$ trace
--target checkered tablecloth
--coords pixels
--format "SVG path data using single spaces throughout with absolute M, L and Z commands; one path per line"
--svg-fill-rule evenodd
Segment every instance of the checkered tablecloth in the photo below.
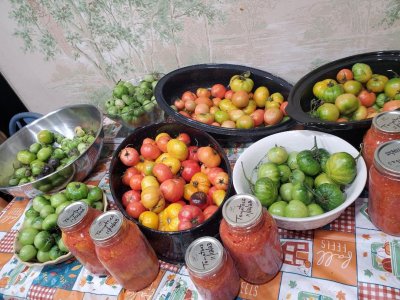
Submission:
M 340 217 L 322 228 L 304 231 L 295 231 L 279 229 L 282 247 L 284 251 L 284 263 L 280 272 L 272 281 L 258 286 L 242 281 L 238 299 L 327 300 L 351 300 L 356 299 L 367 300 L 400 300 L 400 238 L 387 235 L 375 228 L 368 218 L 367 207 L 368 194 L 365 190 L 357 200 L 342 213 Z M 175 265 L 160 261 L 160 271 L 156 280 L 144 290 L 136 293 L 122 288 L 111 276 L 98 277 L 90 273 L 74 258 L 59 264 L 42 267 L 29 267 L 20 263 L 13 254 L 13 244 L 17 231 L 24 221 L 23 212 L 31 206 L 29 199 L 15 198 L 0 214 L 0 299 L 69 299 L 73 300 L 88 299 L 172 299 L 177 300 L 200 299 L 197 290 L 188 276 L 185 265 Z M 109 210 L 117 208 L 111 196 L 106 170 L 112 153 L 122 140 L 107 137 L 100 160 L 87 182 L 102 187 L 108 196 Z M 229 159 L 233 166 L 237 158 L 244 149 L 239 146 L 225 149 Z M 105 132 L 109 135 L 118 132 L 118 128 L 113 123 L 105 123 Z

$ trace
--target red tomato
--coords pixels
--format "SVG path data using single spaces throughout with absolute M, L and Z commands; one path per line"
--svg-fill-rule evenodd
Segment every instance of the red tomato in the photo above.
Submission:
M 150 138 L 145 138 L 142 143 L 143 145 L 145 144 L 149 144 L 156 145 L 156 141 L 154 139 Z
M 400 100 L 392 100 L 387 102 L 383 105 L 382 110 L 383 111 L 389 111 L 394 110 L 398 108 L 400 108 Z
M 204 215 L 202 211 L 199 207 L 191 205 L 186 205 L 184 206 L 183 206 L 179 213 L 178 217 L 180 222 L 179 223 L 178 230 L 183 230 L 191 228 L 203 222 L 204 220 Z
M 262 109 L 257 109 L 250 115 L 252 118 L 254 122 L 254 125 L 255 127 L 260 125 L 264 123 L 264 110 Z
M 207 97 L 198 97 L 195 101 L 195 102 L 197 105 L 201 104 L 205 104 L 209 107 L 213 106 L 213 103 L 211 99 Z
M 181 179 L 168 179 L 161 183 L 160 188 L 161 192 L 165 199 L 166 200 L 170 202 L 176 202 L 182 199 L 184 193 L 184 189 L 185 181 Z
M 222 168 L 218 167 L 212 167 L 214 168 L 210 168 L 206 174 L 207 174 L 208 178 L 213 185 L 214 183 L 215 177 L 221 172 L 225 172 Z
M 370 107 L 371 106 L 375 103 L 376 99 L 376 94 L 373 92 L 369 92 L 366 90 L 362 90 L 357 96 L 361 104 L 362 105 L 366 107 Z
M 126 191 L 122 196 L 122 203 L 124 207 L 127 207 L 129 203 L 134 202 L 138 202 L 141 200 L 141 196 L 139 192 L 134 190 L 128 190 L 130 191 Z
M 211 96 L 218 98 L 223 98 L 226 92 L 226 89 L 224 85 L 220 84 L 214 84 L 211 88 Z
M 199 103 L 201 104 L 197 104 L 197 105 L 194 112 L 196 115 L 200 114 L 204 114 L 209 112 L 210 107 L 207 104 L 203 103 Z
M 264 120 L 265 124 L 270 125 L 275 125 L 279 123 L 283 119 L 283 115 L 282 111 L 279 108 L 273 107 L 265 110 L 264 116 Z
M 347 81 L 348 80 L 352 80 L 353 78 L 353 74 L 351 70 L 349 69 L 342 69 L 337 73 L 336 78 L 339 83 L 343 83 Z
M 183 93 L 181 99 L 185 102 L 189 100 L 190 100 L 194 101 L 197 97 L 196 96 L 193 92 L 189 91 L 187 91 Z
M 214 205 L 210 205 L 204 209 L 203 212 L 205 219 L 206 220 L 212 216 L 218 209 L 218 206 Z
M 141 189 L 141 185 L 142 179 L 145 177 L 141 174 L 136 174 L 131 177 L 129 185 L 130 186 L 132 190 L 140 191 Z
M 163 136 L 158 139 L 157 139 L 156 143 L 158 148 L 163 152 L 167 152 L 167 145 L 168 141 L 172 138 L 169 136 Z
M 224 190 L 226 191 L 228 187 L 229 179 L 228 174 L 225 172 L 219 172 L 214 178 L 214 182 L 212 182 L 215 187 L 220 190 Z
M 204 164 L 208 167 L 215 167 L 219 166 L 221 162 L 221 158 L 217 151 L 216 151 L 210 146 L 206 146 L 204 147 L 200 147 L 198 150 L 197 154 L 200 162 Z
M 128 186 L 130 180 L 133 175 L 140 174 L 140 171 L 135 167 L 131 167 L 126 169 L 121 179 L 123 184 Z
M 155 160 L 161 154 L 161 150 L 158 148 L 156 144 L 148 143 L 141 145 L 140 154 L 146 159 L 151 160 Z
M 189 146 L 191 142 L 190 136 L 186 133 L 180 133 L 176 139 L 177 139 L 183 142 L 187 145 Z
M 227 90 L 224 97 L 226 99 L 230 99 L 228 100 L 232 99 L 233 93 L 235 93 L 231 90 Z
M 174 105 L 178 110 L 182 110 L 185 106 L 185 102 L 183 100 L 179 99 L 178 99 L 174 101 Z
M 247 106 L 249 103 L 249 94 L 245 91 L 241 90 L 236 92 L 235 92 L 232 97 L 232 102 L 235 106 L 239 108 L 243 108 Z
M 182 168 L 181 175 L 186 182 L 190 182 L 190 181 L 194 174 L 195 174 L 201 171 L 200 165 L 199 165 L 197 161 L 188 159 L 182 162 Z
M 159 182 L 163 182 L 167 180 L 168 179 L 172 179 L 174 175 L 173 174 L 170 168 L 166 165 L 162 163 L 156 163 L 153 168 L 152 172 Z
M 131 202 L 126 208 L 126 210 L 127 214 L 134 218 L 139 218 L 140 214 L 145 211 L 147 210 L 142 204 L 141 202 Z
M 195 101 L 191 100 L 187 100 L 184 105 L 184 107 L 186 110 L 186 111 L 190 112 L 194 112 L 196 108 L 197 105 Z
M 119 156 L 120 159 L 123 164 L 127 166 L 132 166 L 136 165 L 139 162 L 140 158 L 138 151 L 134 148 L 130 147 L 126 147 L 120 151 Z
M 189 154 L 188 156 L 188 160 L 190 160 L 199 161 L 197 156 L 197 152 L 199 147 L 197 146 L 189 146 L 188 149 Z
M 204 97 L 208 98 L 212 95 L 211 94 L 210 90 L 209 90 L 205 88 L 198 88 L 196 91 L 197 98 L 198 97 Z
M 286 108 L 288 104 L 288 101 L 284 101 L 280 106 L 280 110 L 281 110 L 284 116 L 287 116 L 288 115 L 286 111 Z

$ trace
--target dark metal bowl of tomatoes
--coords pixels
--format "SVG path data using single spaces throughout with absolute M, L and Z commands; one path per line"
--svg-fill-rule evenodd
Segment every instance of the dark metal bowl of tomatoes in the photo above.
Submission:
M 215 139 L 206 132 L 178 123 L 158 123 L 139 128 L 125 138 L 113 154 L 109 171 L 110 175 L 110 189 L 116 204 L 125 217 L 137 224 L 152 246 L 160 259 L 173 263 L 180 263 L 184 262 L 185 251 L 191 242 L 200 237 L 205 236 L 217 237 L 222 213 L 222 204 L 232 193 L 232 173 L 229 161 L 223 149 Z M 180 210 L 186 209 L 187 215 L 179 214 L 179 226 L 172 220 L 175 216 L 171 216 L 166 223 L 161 224 L 161 219 L 170 207 L 175 208 L 181 204 Z M 194 195 L 203 195 L 198 191 L 202 191 L 207 195 L 214 195 L 207 199 L 207 204 L 201 203 Z M 216 184 L 217 176 L 211 181 L 211 170 L 218 171 L 218 176 L 223 176 Z M 155 225 L 152 219 L 156 212 L 159 222 Z M 187 152 L 183 151 L 182 142 L 187 145 Z M 188 187 L 179 186 L 179 180 Z M 193 220 L 202 220 L 189 225 Z M 149 160 L 155 163 L 149 167 Z M 203 154 L 199 151 L 203 146 Z M 195 216 L 196 212 L 202 215 Z M 214 188 L 213 194 L 209 193 Z M 166 225 L 172 227 L 160 227 Z M 218 188 L 220 192 L 216 195 Z
M 400 80 L 397 75 L 400 71 L 400 51 L 379 51 L 377 52 L 363 53 L 339 59 L 321 66 L 305 75 L 295 84 L 288 97 L 288 105 L 286 109 L 290 116 L 306 128 L 330 133 L 339 136 L 358 148 L 366 131 L 370 128 L 373 116 L 381 111 L 395 109 L 394 105 L 400 106 Z M 331 110 L 333 103 L 336 107 L 339 102 L 340 113 L 331 119 L 335 109 Z M 330 108 L 326 110 L 317 109 L 323 102 L 330 102 Z M 359 107 L 351 112 L 352 103 Z M 321 101 L 317 98 L 326 99 Z M 334 94 L 339 93 L 340 97 Z M 322 119 L 320 114 L 324 115 Z M 316 101 L 320 101 L 319 105 Z
M 284 115 L 280 116 L 280 121 L 268 123 L 264 122 L 262 113 L 260 123 L 253 116 L 253 114 L 249 104 L 247 107 L 237 105 L 231 109 L 236 111 L 236 117 L 230 115 L 226 126 L 221 124 L 222 122 L 216 122 L 218 118 L 214 111 L 230 111 L 229 105 L 225 108 L 214 101 L 213 97 L 218 98 L 223 101 L 231 100 L 233 88 L 231 80 L 233 76 L 239 76 L 244 74 L 253 81 L 254 85 L 247 90 L 250 96 L 250 103 L 258 87 L 267 87 L 268 91 L 263 104 L 259 105 L 258 101 L 256 110 L 264 110 L 267 106 L 264 102 L 271 102 L 272 95 L 280 93 L 281 101 L 287 100 L 292 85 L 283 79 L 261 70 L 245 66 L 229 64 L 199 64 L 185 67 L 172 71 L 160 79 L 155 88 L 155 97 L 160 107 L 172 118 L 186 125 L 209 133 L 221 143 L 238 142 L 252 142 L 271 134 L 287 130 L 295 126 L 296 122 Z M 184 100 L 184 93 L 188 92 L 196 97 L 200 98 L 200 90 L 211 92 L 213 103 L 209 104 L 210 112 L 204 113 L 204 110 L 197 113 L 199 104 L 197 99 L 193 100 L 197 103 L 196 111 L 194 107 L 190 108 L 187 104 L 182 109 L 177 111 L 175 105 L 176 101 Z M 244 119 L 249 119 L 250 114 L 255 123 L 249 128 L 245 123 L 241 128 L 235 118 L 243 114 L 241 111 L 245 111 L 245 115 Z M 224 91 L 221 95 L 213 95 L 213 89 L 215 85 L 222 87 Z M 244 77 L 240 77 L 236 79 L 236 83 L 246 85 Z M 235 120 L 237 126 L 232 125 L 232 120 Z M 212 114 L 212 121 L 206 118 Z

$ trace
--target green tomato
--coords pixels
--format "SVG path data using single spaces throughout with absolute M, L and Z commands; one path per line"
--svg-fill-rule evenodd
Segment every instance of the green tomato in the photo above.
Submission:
M 32 221 L 31 227 L 34 228 L 38 230 L 42 230 L 42 228 L 43 218 L 39 216 L 35 218 Z
M 10 178 L 8 183 L 10 187 L 11 186 L 16 186 L 18 185 L 20 180 L 17 178 L 13 177 L 11 178 Z
M 92 207 L 98 210 L 103 211 L 104 209 L 104 205 L 102 201 L 97 201 L 93 203 L 92 202 Z
M 35 236 L 40 232 L 37 229 L 33 228 L 29 227 L 31 228 L 26 228 L 19 232 L 18 236 L 18 240 L 20 244 L 24 246 L 27 245 L 33 245 Z
M 281 185 L 279 189 L 279 194 L 282 199 L 287 202 L 291 201 L 292 199 L 292 193 L 293 183 L 289 182 Z
M 122 85 L 116 85 L 113 90 L 113 96 L 119 99 L 121 99 L 123 95 L 125 95 L 129 94 L 129 90 L 125 85 L 121 84 Z
M 258 169 L 258 179 L 265 177 L 267 177 L 272 180 L 272 181 L 278 185 L 279 185 L 280 181 L 280 172 L 278 167 L 277 164 L 271 162 L 267 162 L 260 165 Z
M 292 200 L 286 205 L 284 213 L 285 217 L 294 218 L 301 218 L 308 217 L 309 214 L 307 206 L 302 202 L 298 200 Z
M 322 172 L 316 178 L 315 176 L 314 183 L 315 187 L 317 187 L 325 183 L 336 184 L 326 173 Z
M 318 148 L 318 149 L 312 151 L 313 153 L 313 157 L 316 158 L 320 165 L 322 170 L 325 171 L 326 165 L 326 161 L 329 159 L 330 155 L 330 154 L 326 149 L 322 148 Z
M 245 91 L 249 93 L 250 93 L 254 86 L 254 82 L 250 77 L 250 72 L 247 72 L 241 75 L 235 75 L 231 77 L 229 85 L 232 91 L 236 92 L 239 91 Z
M 50 200 L 51 205 L 55 208 L 59 206 L 61 204 L 67 201 L 68 201 L 68 199 L 64 192 L 61 192 L 51 195 Z
M 356 163 L 355 159 L 349 153 L 345 152 L 339 152 L 332 154 L 329 158 L 326 163 L 326 174 L 335 182 L 340 185 L 344 185 L 349 184 L 354 180 L 357 174 L 357 170 Z
M 34 160 L 30 163 L 31 171 L 33 176 L 38 176 L 43 170 L 46 165 L 46 163 L 40 160 Z
M 69 250 L 64 243 L 62 238 L 59 238 L 57 242 L 57 245 L 61 251 L 65 252 L 69 252 Z
M 62 210 L 70 204 L 73 202 L 71 201 L 68 201 L 64 202 L 57 206 L 55 212 L 57 215 L 61 213 Z
M 326 103 L 334 103 L 336 98 L 340 95 L 344 93 L 344 89 L 342 85 L 337 83 L 335 80 L 331 79 L 328 79 L 317 82 L 313 87 L 313 92 L 315 96 L 319 99 L 324 101 Z
M 229 116 L 228 112 L 220 110 L 218 110 L 217 112 L 216 110 L 214 117 L 215 115 L 215 121 L 221 124 L 225 121 L 229 120 Z
M 340 116 L 340 112 L 339 110 L 334 104 L 330 103 L 324 103 L 318 107 L 316 113 L 319 119 L 320 118 L 322 120 L 335 122 L 339 117 Z
M 122 102 L 123 100 L 125 104 L 128 105 L 132 104 L 134 101 L 133 97 L 129 95 L 122 95 Z
M 390 99 L 390 98 L 385 95 L 385 93 L 380 93 L 379 95 L 378 93 L 375 103 L 379 108 L 382 108 L 385 103 L 391 100 Z
M 54 141 L 54 133 L 46 129 L 42 130 L 37 133 L 37 140 L 42 144 L 52 144 Z
M 38 250 L 36 257 L 39 262 L 43 263 L 51 260 L 48 249 L 47 251 Z
M 33 229 L 32 225 L 36 217 L 34 216 L 28 216 L 30 217 L 25 217 L 22 228 L 30 228 L 32 227 Z
M 261 203 L 264 207 L 268 207 L 270 205 L 274 202 L 275 202 L 278 196 L 278 191 L 277 187 L 273 181 L 270 178 L 266 177 L 262 177 L 257 180 L 254 186 L 254 190 L 255 196 L 259 199 Z
M 18 256 L 22 261 L 27 262 L 32 260 L 36 257 L 37 253 L 37 249 L 32 245 L 24 245 L 20 250 L 18 254 Z
M 288 204 L 287 202 L 283 201 L 278 201 L 273 203 L 272 203 L 268 210 L 272 215 L 280 216 L 284 217 L 285 215 L 285 209 Z
M 19 150 L 17 154 L 17 160 L 23 164 L 28 165 L 33 161 L 36 159 L 36 155 L 33 153 L 27 150 Z
M 36 154 L 42 147 L 40 143 L 34 143 L 29 147 L 29 151 Z
M 30 168 L 26 167 L 22 167 L 17 169 L 16 169 L 14 173 L 15 178 L 20 179 L 27 177 L 29 177 L 31 175 L 31 171 Z
M 65 155 L 64 151 L 60 148 L 56 148 L 56 150 L 55 148 L 52 154 L 53 157 L 61 160 L 62 159 L 66 156 Z
M 93 187 L 91 187 L 87 196 L 88 199 L 94 201 L 102 200 L 103 198 L 103 190 L 97 186 Z
M 319 163 L 313 156 L 313 152 L 310 150 L 302 150 L 297 156 L 297 162 L 299 169 L 307 175 L 312 176 L 314 176 L 321 172 L 321 168 Z
M 393 99 L 397 96 L 396 95 L 400 94 L 400 78 L 396 77 L 395 78 L 391 78 L 385 85 L 384 89 L 385 95 L 391 99 Z
M 294 184 L 297 183 L 303 183 L 305 179 L 305 173 L 298 169 L 296 169 L 292 171 L 292 173 L 289 178 L 289 181 Z
M 54 237 L 47 231 L 41 231 L 35 236 L 34 241 L 34 245 L 37 249 L 45 252 L 49 251 L 54 244 L 55 242 Z
M 293 151 L 289 153 L 287 161 L 287 164 L 291 170 L 294 170 L 298 168 L 297 160 L 297 156 L 298 152 L 297 151 Z
M 54 245 L 50 250 L 48 253 L 49 253 L 49 256 L 51 260 L 55 260 L 61 256 L 63 255 L 63 253 L 59 248 L 57 245 Z
M 305 176 L 305 178 L 303 183 L 307 188 L 308 186 L 308 190 L 311 190 L 313 188 L 314 184 L 314 180 L 313 178 L 309 176 Z
M 74 200 L 78 200 L 82 199 L 87 198 L 89 191 L 89 190 L 86 184 L 79 182 L 70 182 L 66 187 L 66 195 L 69 199 Z
M 357 63 L 352 66 L 352 70 L 353 74 L 355 80 L 360 82 L 363 83 L 367 83 L 372 77 L 373 72 L 370 66 L 364 63 Z
M 283 165 L 278 165 L 278 167 L 280 175 L 280 181 L 281 183 L 285 183 L 288 182 L 292 172 L 290 168 L 285 164 L 281 164 Z
M 49 204 L 49 205 L 44 206 L 41 210 L 40 213 L 40 217 L 45 218 L 49 215 L 54 213 L 55 212 L 55 208 Z
M 276 146 L 271 148 L 270 148 L 267 153 L 267 158 L 268 156 L 269 161 L 279 165 L 282 164 L 286 162 L 288 158 L 288 154 L 285 148 L 280 146 Z
M 39 195 L 35 197 L 34 197 L 32 201 L 32 208 L 39 213 L 44 206 L 49 205 L 50 205 L 50 201 L 46 199 L 43 195 Z
M 324 210 L 329 211 L 334 209 L 342 204 L 345 200 L 345 196 L 344 194 L 336 184 L 324 183 L 323 183 L 315 189 L 315 193 L 316 195 L 315 199 L 316 203 L 320 205 Z
M 52 154 L 53 151 L 51 147 L 44 147 L 40 149 L 37 154 L 37 159 L 44 162 L 48 160 Z
M 292 200 L 297 200 L 302 202 L 306 205 L 310 204 L 312 199 L 311 198 L 308 190 L 306 186 L 302 183 L 295 183 L 292 188 L 292 192 L 291 194 Z
M 52 214 L 47 215 L 44 219 L 42 223 L 42 229 L 48 231 L 53 230 L 57 228 L 57 220 L 58 216 L 56 213 L 52 213 Z
M 311 217 L 312 216 L 320 215 L 324 213 L 324 211 L 319 205 L 315 203 L 312 203 L 308 205 L 309 216 Z
M 25 216 L 28 217 L 35 217 L 39 216 L 39 211 L 38 213 L 35 209 L 34 210 L 32 206 L 30 209 L 29 207 L 29 209 L 25 211 Z

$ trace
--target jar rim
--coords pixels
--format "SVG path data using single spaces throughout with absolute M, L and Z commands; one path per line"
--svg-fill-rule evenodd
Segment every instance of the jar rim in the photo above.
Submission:
M 77 225 L 83 221 L 89 210 L 89 207 L 87 203 L 83 201 L 77 201 L 70 204 L 63 209 L 62 210 L 59 215 L 57 219 L 57 225 L 58 225 L 60 229 L 68 229 Z
M 387 133 L 400 133 L 400 111 L 392 110 L 393 111 L 388 111 L 382 112 L 378 114 L 372 119 L 372 123 L 374 127 L 378 129 L 380 131 Z
M 261 203 L 258 198 L 253 195 L 249 194 L 237 194 L 227 199 L 224 204 L 222 210 L 222 214 L 224 219 L 230 227 L 241 229 L 247 229 L 252 227 L 256 225 L 262 216 L 262 207 Z
M 95 243 L 99 243 L 107 241 L 116 235 L 120 230 L 124 220 L 124 218 L 121 212 L 116 210 L 110 210 L 98 216 L 92 223 L 90 227 L 89 232 L 90 236 Z
M 374 155 L 374 165 L 380 172 L 389 174 L 396 177 L 400 177 L 400 140 L 391 140 L 380 145 L 376 148 Z

